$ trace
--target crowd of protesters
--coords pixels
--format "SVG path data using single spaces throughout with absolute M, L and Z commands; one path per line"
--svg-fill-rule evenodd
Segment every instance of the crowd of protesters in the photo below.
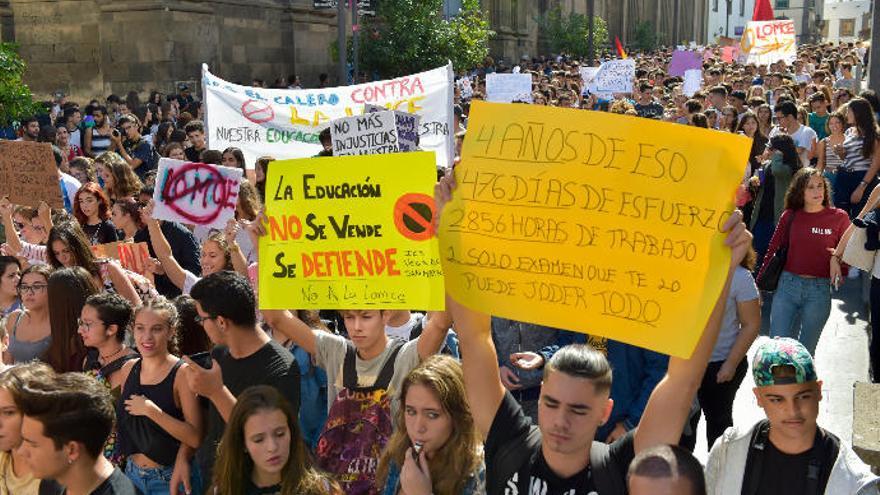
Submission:
M 455 88 L 455 137 L 461 149 L 471 100 L 485 98 L 485 74 L 508 71 L 532 74 L 534 104 L 616 113 L 744 135 L 752 139 L 735 211 L 723 229 L 732 255 L 725 286 L 691 358 L 684 359 L 585 334 L 509 320 L 467 308 L 449 297 L 446 312 L 386 310 L 259 311 L 256 279 L 266 173 L 273 156 L 246 165 L 241 149 L 210 150 L 202 119 L 204 108 L 185 85 L 174 95 L 130 93 L 81 106 L 59 95 L 46 115 L 21 120 L 17 139 L 52 143 L 65 208 L 29 207 L 0 198 L 0 218 L 6 235 L 0 258 L 0 348 L 0 494 L 445 494 L 565 495 L 612 494 L 877 494 L 879 480 L 844 441 L 816 424 L 822 388 L 812 357 L 830 312 L 832 290 L 860 273 L 840 261 L 853 230 L 868 222 L 879 202 L 878 95 L 861 87 L 867 56 L 861 44 L 800 47 L 796 62 L 756 66 L 722 61 L 720 47 L 710 48 L 703 62 L 703 89 L 686 95 L 682 78 L 667 75 L 672 49 L 637 55 L 632 94 L 592 94 L 580 78 L 581 61 L 560 57 L 485 64 L 459 74 Z M 234 219 L 219 231 L 154 219 L 152 199 L 159 156 L 245 169 Z M 788 254 L 772 300 L 770 337 L 747 359 L 761 328 L 762 295 L 756 286 L 781 249 Z M 91 248 L 115 241 L 147 243 L 150 257 L 146 273 L 134 273 Z M 751 367 L 757 404 L 767 415 L 759 424 L 739 424 L 732 415 L 734 397 Z M 699 416 L 705 414 L 709 460 L 704 469 L 693 455 Z M 439 213 L 455 189 L 455 174 L 442 170 L 434 193 Z M 874 382 L 880 381 L 880 325 L 875 324 L 869 352 Z M 870 272 L 872 320 L 880 322 L 880 268 Z M 301 88 L 298 77 L 276 80 L 277 87 Z M 320 156 L 333 155 L 326 130 Z

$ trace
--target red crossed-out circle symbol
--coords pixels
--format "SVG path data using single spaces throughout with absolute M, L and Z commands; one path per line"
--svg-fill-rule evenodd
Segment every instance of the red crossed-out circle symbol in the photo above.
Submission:
M 275 118 L 275 113 L 270 104 L 268 103 L 257 100 L 250 99 L 245 101 L 241 108 L 242 115 L 253 123 L 260 124 L 268 122 Z
M 404 194 L 397 201 L 394 208 L 394 221 L 399 232 L 408 239 L 419 241 L 430 239 L 434 234 L 433 220 L 435 212 L 435 206 L 433 198 L 425 194 L 415 193 Z

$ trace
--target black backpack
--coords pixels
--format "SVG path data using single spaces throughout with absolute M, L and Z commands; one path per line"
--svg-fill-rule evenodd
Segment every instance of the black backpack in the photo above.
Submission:
M 501 448 L 491 464 L 487 464 L 487 480 L 505 482 L 517 474 L 516 489 L 518 495 L 529 495 L 529 470 L 534 463 L 541 447 L 541 433 L 537 426 L 532 426 L 524 443 L 509 442 Z M 593 480 L 599 495 L 625 495 L 627 491 L 625 481 L 620 475 L 622 471 L 615 458 L 611 457 L 609 445 L 601 442 L 594 441 L 590 449 L 590 463 Z M 487 486 L 487 495 L 505 495 L 504 486 Z
M 839 454 L 840 442 L 838 438 L 830 432 L 817 428 L 816 436 L 810 454 L 807 476 L 807 488 L 803 495 L 819 495 L 825 492 L 825 486 L 820 486 L 820 479 L 823 466 L 833 466 Z M 768 440 L 770 424 L 768 420 L 763 420 L 755 426 L 752 432 L 745 468 L 741 495 L 754 495 L 758 492 L 765 451 Z M 821 440 L 824 432 L 825 440 Z

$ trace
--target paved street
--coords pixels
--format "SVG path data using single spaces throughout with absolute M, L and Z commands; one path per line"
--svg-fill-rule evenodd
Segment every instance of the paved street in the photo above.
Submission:
M 819 424 L 851 444 L 853 386 L 854 382 L 868 380 L 868 321 L 867 306 L 861 302 L 861 279 L 846 281 L 832 301 L 832 312 L 821 336 L 816 355 L 817 374 L 823 382 L 823 399 L 820 406 Z M 750 371 L 741 385 L 734 404 L 734 423 L 739 424 L 752 424 L 764 417 L 762 410 L 757 407 L 753 392 L 753 381 Z M 695 454 L 704 464 L 707 457 L 705 434 L 705 422 L 701 420 Z M 769 334 L 769 308 L 765 305 L 764 323 L 761 335 Z M 748 353 L 749 362 L 756 347 L 765 337 L 761 336 Z

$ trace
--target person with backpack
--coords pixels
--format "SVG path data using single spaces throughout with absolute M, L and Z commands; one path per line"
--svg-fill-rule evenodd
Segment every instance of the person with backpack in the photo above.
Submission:
M 818 379 L 812 356 L 800 342 L 789 338 L 777 338 L 763 342 L 756 351 L 751 365 L 755 384 L 754 393 L 759 407 L 763 409 L 768 418 L 746 428 L 735 426 L 728 428 L 712 447 L 706 467 L 707 488 L 710 495 L 738 494 L 751 495 L 877 495 L 880 481 L 849 447 L 833 434 L 817 425 L 819 403 L 822 399 L 822 382 Z
M 606 357 L 587 345 L 569 345 L 559 350 L 545 365 L 536 426 L 524 416 L 522 409 L 502 385 L 490 329 L 490 316 L 464 307 L 451 297 L 447 297 L 447 307 L 453 318 L 462 344 L 465 386 L 475 423 L 485 442 L 486 486 L 488 495 L 525 495 L 530 492 L 551 495 L 586 495 L 594 492 L 600 495 L 626 494 L 627 469 L 636 454 L 652 446 L 678 442 L 719 332 L 732 272 L 749 249 L 751 237 L 742 221 L 742 214 L 735 210 L 721 230 L 727 233 L 725 244 L 732 251 L 725 284 L 690 359 L 672 357 L 664 377 L 652 392 L 638 427 L 609 445 L 595 441 L 596 430 L 608 420 L 613 404 L 610 397 L 612 370 Z M 449 173 L 435 187 L 435 203 L 439 212 L 451 197 L 455 178 Z
M 315 364 L 326 371 L 328 383 L 328 418 L 319 439 L 316 454 L 319 467 L 337 477 L 345 493 L 355 495 L 379 493 L 375 481 L 377 462 L 392 432 L 392 419 L 398 406 L 397 392 L 406 376 L 423 360 L 439 351 L 451 323 L 445 312 L 429 313 L 424 330 L 418 338 L 404 343 L 400 340 L 388 338 L 385 329 L 390 315 L 387 311 L 346 310 L 341 312 L 349 338 L 311 328 L 288 311 L 263 311 L 264 319 L 275 331 L 285 335 L 315 358 Z

